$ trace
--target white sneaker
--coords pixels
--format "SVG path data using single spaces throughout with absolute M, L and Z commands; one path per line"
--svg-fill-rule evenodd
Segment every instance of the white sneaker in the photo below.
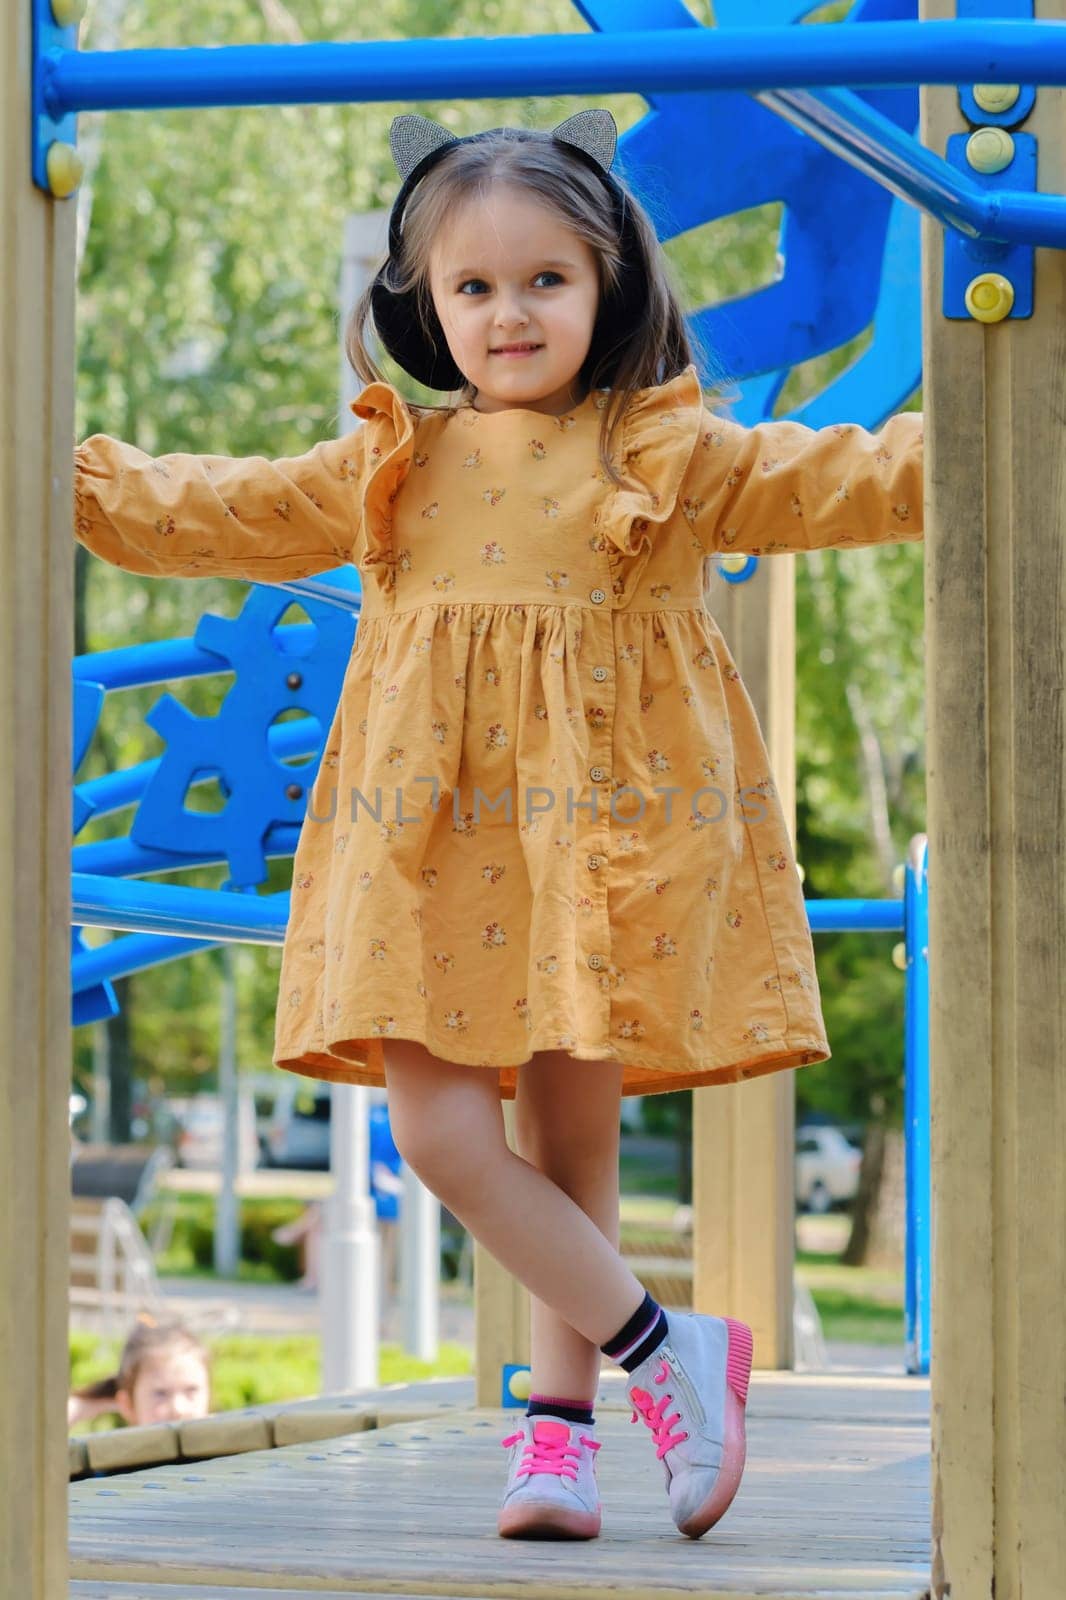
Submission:
M 745 1461 L 745 1411 L 752 1360 L 752 1335 L 749 1326 L 736 1320 L 673 1310 L 668 1313 L 669 1331 L 666 1340 L 627 1377 L 627 1394 L 633 1407 L 632 1423 L 640 1416 L 654 1434 L 658 1457 L 663 1460 L 672 1515 L 680 1532 L 697 1539 L 720 1519 L 737 1493 Z
M 592 1538 L 600 1533 L 601 1508 L 596 1479 L 596 1454 L 601 1446 L 594 1438 L 594 1425 L 574 1424 L 554 1416 L 521 1417 L 519 1429 L 500 1442 L 511 1450 L 507 1487 L 499 1509 L 498 1530 L 502 1537 L 553 1538 Z

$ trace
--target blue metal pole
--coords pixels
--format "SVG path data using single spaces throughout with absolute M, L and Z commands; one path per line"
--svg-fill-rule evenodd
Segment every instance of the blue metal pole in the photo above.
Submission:
M 662 29 L 631 32 L 236 46 L 163 50 L 50 53 L 44 63 L 44 105 L 52 119 L 77 111 L 278 104 L 399 102 L 622 92 L 673 93 L 713 89 L 749 91 L 805 87 L 975 83 L 1066 84 L 1066 25 L 1059 22 L 980 21 L 876 22 L 862 27 L 784 27 L 760 29 Z
M 939 221 L 971 237 L 1004 242 L 1014 241 L 1060 248 L 1066 246 L 1066 199 L 1038 193 L 989 191 L 931 151 L 889 119 L 849 91 L 829 90 L 816 94 L 799 91 L 769 92 L 756 96 L 762 104 L 900 197 L 923 208 Z
M 194 854 L 138 845 L 126 836 L 75 845 L 72 852 L 73 870 L 100 876 L 127 878 L 180 871 L 215 864 L 225 858 L 218 850 Z M 267 859 L 291 857 L 294 853 L 300 832 L 298 824 L 275 824 L 266 834 L 263 847 Z
M 905 1274 L 905 1346 L 908 1373 L 929 1374 L 931 1335 L 931 1202 L 929 1036 L 927 839 L 918 834 L 911 842 L 905 877 L 904 904 L 907 960 L 905 986 L 905 1150 L 906 1224 Z
M 902 899 L 887 898 L 883 899 L 826 899 L 805 901 L 809 925 L 812 932 L 868 931 L 897 931 L 904 927 Z
M 82 926 L 96 926 L 140 932 L 176 934 L 217 942 L 229 940 L 263 944 L 282 944 L 288 916 L 289 893 L 263 896 L 124 880 L 76 872 L 72 874 L 72 923 Z
M 74 657 L 73 669 L 75 679 L 99 683 L 109 690 L 146 686 L 179 678 L 201 676 L 229 670 L 229 664 L 221 661 L 218 655 L 199 646 L 190 637 L 121 647 Z M 285 624 L 282 631 L 295 654 L 312 642 L 316 631 L 312 623 Z
M 71 966 L 72 988 L 75 994 L 90 989 L 101 983 L 190 955 L 204 949 L 216 948 L 218 940 L 192 939 L 155 934 L 130 934 L 96 947 L 74 953 Z

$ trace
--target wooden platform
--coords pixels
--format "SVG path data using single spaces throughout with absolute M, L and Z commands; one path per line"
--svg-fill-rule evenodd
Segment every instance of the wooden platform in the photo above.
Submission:
M 597 1410 L 603 1526 L 600 1538 L 589 1542 L 503 1540 L 496 1534 L 496 1511 L 505 1480 L 506 1454 L 499 1445 L 518 1413 L 465 1410 L 344 1437 L 71 1484 L 71 1600 L 281 1600 L 281 1596 L 404 1595 L 583 1597 L 602 1590 L 618 1600 L 659 1594 L 804 1599 L 831 1594 L 837 1600 L 925 1600 L 929 1584 L 929 1383 L 921 1378 L 755 1373 L 749 1398 L 748 1464 L 740 1491 L 725 1519 L 698 1542 L 682 1537 L 670 1519 L 660 1464 L 646 1430 L 630 1423 L 620 1382 L 602 1388 L 609 1397 Z

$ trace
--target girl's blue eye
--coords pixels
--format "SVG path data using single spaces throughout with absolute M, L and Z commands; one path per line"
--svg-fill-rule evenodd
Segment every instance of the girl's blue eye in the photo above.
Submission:
M 460 294 L 471 284 L 483 284 L 484 280 L 475 278 L 464 281 L 459 287 Z M 550 269 L 546 269 L 535 276 L 541 278 L 546 276 L 556 278 L 562 281 L 560 274 Z

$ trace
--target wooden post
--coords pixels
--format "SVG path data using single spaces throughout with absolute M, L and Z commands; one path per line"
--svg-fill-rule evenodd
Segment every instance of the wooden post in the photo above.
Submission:
M 70 674 L 73 581 L 72 472 L 74 369 L 74 203 L 53 201 L 32 187 L 30 172 L 31 7 L 23 0 L 0 0 L 0 119 L 5 157 L 0 167 L 4 246 L 0 254 L 0 586 L 4 615 L 0 644 L 0 994 L 5 1036 L 0 1062 L 0 1368 L 4 1389 L 3 1424 L 0 1428 L 0 1593 L 23 1600 L 59 1600 L 67 1594 L 66 1515 L 67 1266 L 69 1217 L 71 713 Z
M 693 1090 L 694 1309 L 712 1314 L 737 1316 L 752 1326 L 756 1367 L 785 1370 L 793 1366 L 794 1176 L 794 1073 L 781 1071 L 739 1084 Z M 744 680 L 761 725 L 786 821 L 795 841 L 795 556 L 776 555 L 761 560 L 752 578 L 742 584 L 726 584 L 708 561 L 707 603 Z
M 1034 316 L 987 325 L 943 317 L 941 229 L 925 222 L 924 311 L 928 527 L 926 546 L 933 1248 L 932 1464 L 934 1600 L 991 1596 L 1049 1600 L 1062 1594 L 1066 1564 L 1066 1341 L 1062 1335 L 1066 1295 L 1066 789 L 1063 764 L 1066 718 L 1066 251 L 1037 251 Z M 1022 130 L 1038 138 L 1038 188 L 1049 195 L 1066 193 L 1066 101 L 1061 90 L 1044 88 Z M 922 92 L 923 143 L 942 156 L 949 134 L 967 131 L 954 89 L 937 87 Z M 1038 19 L 1066 22 L 1066 0 L 1037 0 Z M 922 0 L 923 19 L 953 18 L 950 0 Z
M 530 1298 L 527 1291 L 480 1243 L 474 1243 L 475 1350 L 475 1404 L 479 1407 L 499 1408 L 501 1401 L 501 1375 L 504 1364 L 522 1364 L 530 1362 Z M 515 1105 L 514 1100 L 503 1100 L 502 1107 L 508 1143 L 513 1151 L 516 1147 L 514 1127 Z

